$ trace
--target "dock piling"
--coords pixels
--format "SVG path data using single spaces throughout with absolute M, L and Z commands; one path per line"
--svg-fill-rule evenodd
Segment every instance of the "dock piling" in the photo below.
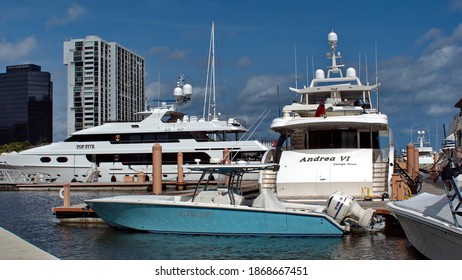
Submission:
M 177 176 L 177 185 L 176 189 L 179 191 L 184 190 L 184 186 L 183 167 L 183 154 L 180 150 L 177 155 Z
M 70 202 L 70 185 L 69 183 L 65 183 L 63 186 L 63 207 L 70 207 L 71 203 Z
M 153 194 L 161 194 L 162 190 L 162 148 L 160 144 L 159 143 L 155 143 L 152 149 L 153 153 L 152 157 L 153 157 L 152 161 L 153 163 L 152 167 L 153 171 L 153 189 L 152 187 Z

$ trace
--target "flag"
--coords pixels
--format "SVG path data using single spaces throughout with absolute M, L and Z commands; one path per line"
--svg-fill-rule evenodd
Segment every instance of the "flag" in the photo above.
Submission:
M 325 115 L 326 114 L 324 102 L 324 97 L 321 101 L 321 102 L 316 110 L 315 117 L 320 117 Z

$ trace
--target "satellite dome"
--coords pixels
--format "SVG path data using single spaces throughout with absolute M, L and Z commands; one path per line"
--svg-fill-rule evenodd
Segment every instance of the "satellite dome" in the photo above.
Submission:
M 338 37 L 336 33 L 332 31 L 328 35 L 328 43 L 331 45 L 336 45 L 338 42 Z
M 191 96 L 192 94 L 192 86 L 189 84 L 184 84 L 183 87 L 183 92 L 184 96 Z
M 321 69 L 319 69 L 315 71 L 315 78 L 318 79 L 324 79 L 325 77 L 324 71 Z
M 173 96 L 176 97 L 182 97 L 183 95 L 183 91 L 181 87 L 177 86 L 174 90 L 173 92 Z
M 346 76 L 352 78 L 356 77 L 356 70 L 354 68 L 350 67 L 346 70 Z

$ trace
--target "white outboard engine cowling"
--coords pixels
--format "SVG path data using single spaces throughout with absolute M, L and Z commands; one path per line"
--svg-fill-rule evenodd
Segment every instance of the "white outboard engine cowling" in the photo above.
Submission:
M 331 195 L 328 201 L 326 212 L 329 216 L 333 217 L 336 221 L 340 223 L 344 222 L 348 220 L 352 221 L 357 224 L 361 227 L 368 230 L 379 230 L 384 228 L 384 222 L 376 218 L 376 213 L 374 209 L 364 209 L 355 201 L 353 197 L 347 194 L 340 192 L 336 192 Z

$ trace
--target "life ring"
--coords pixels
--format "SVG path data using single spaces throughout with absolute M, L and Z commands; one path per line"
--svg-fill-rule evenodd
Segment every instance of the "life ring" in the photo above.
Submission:
M 116 142 L 120 141 L 120 135 L 116 135 L 115 137 L 115 141 L 118 141 Z
M 64 188 L 61 188 L 59 192 L 59 195 L 61 199 L 64 199 Z

